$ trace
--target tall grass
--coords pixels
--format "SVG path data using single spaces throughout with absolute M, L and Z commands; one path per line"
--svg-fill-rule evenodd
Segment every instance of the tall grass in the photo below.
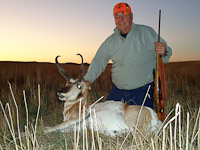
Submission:
M 165 123 L 163 128 L 160 134 L 152 136 L 138 134 L 130 134 L 123 145 L 122 144 L 126 136 L 126 135 L 113 139 L 92 132 L 85 129 L 78 132 L 66 133 L 67 134 L 53 133 L 46 136 L 43 132 L 43 126 L 53 126 L 62 122 L 62 117 L 63 103 L 58 101 L 56 95 L 56 90 L 60 89 L 65 84 L 65 80 L 61 77 L 56 68 L 55 64 L 45 63 L 24 63 L 2 62 L 0 64 L 1 69 L 0 76 L 0 99 L 1 103 L 0 114 L 0 149 L 121 149 L 192 149 L 200 149 L 200 121 L 199 117 L 200 87 L 200 72 L 198 68 L 200 67 L 200 62 L 194 62 L 172 63 L 165 65 L 167 94 L 166 109 L 166 114 L 168 114 L 172 111 Z M 90 93 L 90 104 L 102 96 L 106 97 L 112 85 L 110 78 L 111 71 L 110 70 L 111 66 L 108 66 L 105 72 L 96 80 L 92 86 L 92 90 Z M 70 76 L 74 78 L 78 77 L 80 65 L 70 64 L 62 65 L 70 75 Z M 23 132 L 23 135 L 19 134 Z

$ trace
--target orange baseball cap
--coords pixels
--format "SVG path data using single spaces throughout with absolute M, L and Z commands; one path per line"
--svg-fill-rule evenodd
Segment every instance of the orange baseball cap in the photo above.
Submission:
M 119 12 L 121 12 L 126 15 L 130 13 L 132 13 L 130 6 L 126 3 L 119 3 L 115 5 L 113 11 L 113 15 L 114 15 Z

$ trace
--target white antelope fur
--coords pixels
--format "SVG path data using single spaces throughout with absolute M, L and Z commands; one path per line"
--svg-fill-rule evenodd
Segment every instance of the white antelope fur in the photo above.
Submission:
M 83 127 L 83 123 L 84 121 L 87 127 L 105 135 L 113 137 L 120 134 L 125 133 L 133 129 L 137 123 L 137 127 L 141 127 L 150 131 L 154 131 L 160 127 L 162 123 L 158 118 L 156 114 L 153 109 L 144 106 L 139 114 L 141 106 L 132 105 L 128 105 L 122 102 L 110 101 L 100 102 L 95 104 L 91 107 L 91 105 L 87 104 L 88 92 L 88 88 L 84 80 L 79 81 L 70 79 L 66 86 L 60 90 L 57 94 L 58 94 L 60 100 L 65 102 L 64 106 L 63 117 L 64 118 L 62 123 L 53 127 L 46 127 L 45 132 L 46 133 L 55 131 L 68 132 L 74 129 L 75 123 L 77 128 L 80 122 L 80 126 Z M 83 109 L 85 106 L 85 115 L 83 115 Z M 81 121 L 79 118 L 79 114 L 81 114 Z M 91 122 L 93 122 L 93 126 L 91 126 Z M 140 116 L 138 121 L 138 115 Z M 78 111 L 81 110 L 81 112 Z M 91 112 L 90 109 L 91 108 Z

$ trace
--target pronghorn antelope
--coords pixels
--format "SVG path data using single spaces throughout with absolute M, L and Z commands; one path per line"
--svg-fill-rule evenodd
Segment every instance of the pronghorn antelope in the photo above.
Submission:
M 91 105 L 87 104 L 87 97 L 89 88 L 86 84 L 83 78 L 83 58 L 80 54 L 76 54 L 81 56 L 82 60 L 81 69 L 80 73 L 79 78 L 75 80 L 70 77 L 63 69 L 58 62 L 58 55 L 55 60 L 57 66 L 60 73 L 67 81 L 66 87 L 63 88 L 58 91 L 57 94 L 59 96 L 59 100 L 64 101 L 63 122 L 60 124 L 53 127 L 46 127 L 45 133 L 52 132 L 58 130 L 62 132 L 68 132 L 73 129 L 75 124 L 77 126 L 81 124 L 81 127 L 84 121 L 88 128 L 92 128 L 96 131 L 109 136 L 113 136 L 121 134 L 131 130 L 132 128 L 136 126 L 136 122 L 138 122 L 138 126 L 142 126 L 149 129 L 150 131 L 154 131 L 158 127 L 161 125 L 161 121 L 158 119 L 157 115 L 151 108 L 138 106 L 134 105 L 128 105 L 121 102 L 109 101 L 97 103 L 91 107 Z M 91 122 L 97 122 L 97 124 L 93 123 L 93 126 L 91 126 Z

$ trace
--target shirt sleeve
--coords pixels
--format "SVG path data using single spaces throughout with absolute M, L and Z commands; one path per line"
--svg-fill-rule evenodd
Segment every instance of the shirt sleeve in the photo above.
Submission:
M 172 49 L 168 46 L 166 41 L 161 38 L 161 42 L 165 44 L 167 53 L 165 57 L 164 55 L 162 58 L 163 63 L 167 63 L 169 60 L 172 54 Z
M 153 28 L 149 27 L 148 27 L 144 29 L 149 29 L 145 31 L 147 31 L 146 35 L 147 39 L 144 39 L 147 41 L 153 44 L 155 54 L 156 54 L 155 50 L 155 46 L 154 42 L 158 41 L 158 35 Z M 166 41 L 161 37 L 160 38 L 160 42 L 164 43 L 166 47 L 167 55 L 162 57 L 162 59 L 163 63 L 167 63 L 169 60 L 172 54 L 172 49 L 168 46 Z M 151 36 L 148 36 L 149 35 Z
M 84 77 L 85 80 L 91 82 L 89 83 L 93 83 L 100 75 L 105 69 L 107 65 L 109 60 L 108 51 L 108 47 L 106 43 L 106 40 L 100 47 L 97 52 L 91 63 L 85 76 Z

